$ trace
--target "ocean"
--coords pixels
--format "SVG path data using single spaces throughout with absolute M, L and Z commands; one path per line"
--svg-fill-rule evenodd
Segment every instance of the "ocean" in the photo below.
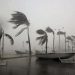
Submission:
M 67 60 L 62 60 L 62 63 L 50 60 L 40 60 L 36 58 L 38 57 L 34 57 L 36 56 L 30 58 L 30 57 L 27 56 L 27 57 L 20 58 L 10 59 L 3 60 L 3 62 L 7 62 L 7 65 L 5 66 L 0 66 L 0 75 L 75 75 L 75 57 L 73 57 Z

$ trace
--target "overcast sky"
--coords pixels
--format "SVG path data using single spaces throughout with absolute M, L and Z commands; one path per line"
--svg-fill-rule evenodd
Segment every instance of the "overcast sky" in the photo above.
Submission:
M 22 28 L 20 26 L 17 30 L 13 30 L 12 28 L 14 25 L 8 22 L 10 20 L 12 12 L 13 14 L 15 10 L 16 11 L 19 11 L 24 13 L 27 17 L 29 21 L 31 26 L 30 27 L 30 34 L 32 46 L 32 48 L 37 48 L 38 50 L 38 47 L 36 43 L 36 30 L 38 29 L 42 29 L 46 30 L 44 29 L 48 26 L 55 30 L 56 28 L 56 30 L 61 29 L 64 31 L 66 31 L 68 35 L 73 35 L 71 34 L 75 35 L 75 0 L 0 0 L 0 22 L 2 25 L 6 33 L 7 33 L 11 34 L 15 41 L 15 43 L 13 47 L 10 44 L 8 39 L 5 40 L 5 48 L 9 50 L 10 49 L 23 49 L 22 46 L 23 48 L 22 44 L 23 40 L 25 40 L 24 43 L 27 39 L 27 35 L 26 32 L 23 32 L 20 36 L 15 38 L 16 37 L 14 37 L 17 32 Z M 52 40 L 52 36 L 50 35 L 49 43 L 50 49 L 52 45 L 50 45 L 50 40 Z M 25 48 L 27 48 L 27 44 L 25 42 Z M 8 45 L 6 44 L 8 41 Z M 64 27 L 64 29 L 61 28 Z

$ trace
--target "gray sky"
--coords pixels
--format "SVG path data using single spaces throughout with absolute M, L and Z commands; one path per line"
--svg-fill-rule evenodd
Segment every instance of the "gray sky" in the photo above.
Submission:
M 22 41 L 25 40 L 25 41 L 27 40 L 27 36 L 26 32 L 23 32 L 20 36 L 15 38 L 16 37 L 14 37 L 17 32 L 21 29 L 20 26 L 17 30 L 13 30 L 13 28 L 12 30 L 13 24 L 11 24 L 8 22 L 11 17 L 11 14 L 15 12 L 13 11 L 20 11 L 24 13 L 27 17 L 30 22 L 31 26 L 30 27 L 30 34 L 31 38 L 32 48 L 36 48 L 36 46 L 38 50 L 38 47 L 36 41 L 35 42 L 36 36 L 37 36 L 35 31 L 38 29 L 42 29 L 46 30 L 44 29 L 48 26 L 54 29 L 62 29 L 62 30 L 67 32 L 68 35 L 72 35 L 73 34 L 74 36 L 75 32 L 75 20 L 74 22 L 75 18 L 75 0 L 0 0 L 0 21 L 3 26 L 4 29 L 6 33 L 8 33 L 12 35 L 15 41 L 15 43 L 13 47 L 11 47 L 11 46 L 8 40 L 7 39 L 5 40 L 5 48 L 9 50 L 13 48 L 14 50 L 15 48 L 20 50 L 21 48 L 22 50 Z M 50 44 L 51 41 L 50 40 L 52 40 L 52 36 L 50 35 L 49 44 L 50 48 L 51 48 L 52 44 Z M 27 44 L 25 42 L 25 48 L 27 48 Z M 64 29 L 61 28 L 64 27 Z M 8 44 L 6 44 L 7 43 L 8 41 Z

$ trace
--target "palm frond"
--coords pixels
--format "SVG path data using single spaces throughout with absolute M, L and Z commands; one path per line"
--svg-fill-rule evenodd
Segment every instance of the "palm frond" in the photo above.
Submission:
M 45 36 L 39 36 L 41 37 L 37 37 L 36 40 L 39 40 L 39 44 L 41 44 L 44 37 Z
M 47 36 L 44 36 L 44 38 L 41 43 L 42 46 L 47 40 Z
M 36 40 L 39 40 L 39 44 L 43 45 L 47 40 L 47 35 L 42 35 L 44 36 L 37 37 Z
M 75 39 L 75 36 L 73 34 L 72 37 L 73 38 Z
M 43 40 L 39 40 L 39 45 L 41 45 L 42 41 Z
M 41 29 L 37 30 L 36 32 L 41 35 L 45 34 L 45 31 Z
M 19 25 L 26 24 L 28 27 L 30 23 L 29 22 L 25 14 L 21 12 L 15 11 L 14 15 L 13 13 L 12 16 L 12 17 L 10 21 L 8 21 L 14 24 Z
M 61 31 L 59 31 L 58 30 L 57 35 L 65 35 L 65 32 Z
M 70 41 L 68 40 L 65 42 L 68 43 Z
M 14 27 L 13 25 L 13 29 L 15 29 L 19 27 L 19 25 L 15 25 Z
M 49 26 L 48 28 L 47 26 L 46 31 L 50 33 L 54 33 L 53 28 L 52 30 Z
M 44 39 L 44 34 L 43 36 L 37 37 L 36 40 L 40 40 Z
M 13 39 L 10 35 L 5 33 L 5 36 L 10 39 L 11 45 L 15 44 L 14 43 L 14 40 Z
M 26 28 L 27 30 L 27 27 L 23 28 L 15 35 L 16 37 L 22 33 Z
M 68 36 L 65 38 L 71 41 L 73 41 L 73 39 L 69 36 Z

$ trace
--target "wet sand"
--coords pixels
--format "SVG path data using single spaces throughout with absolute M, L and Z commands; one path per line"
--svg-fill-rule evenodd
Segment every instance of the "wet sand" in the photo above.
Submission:
M 7 62 L 7 68 L 5 65 L 4 67 L 0 66 L 0 75 L 75 75 L 75 64 L 73 63 L 64 63 L 66 62 L 61 63 L 50 60 L 39 60 L 35 57 L 30 58 L 28 57 L 23 57 L 25 58 L 20 58 L 12 59 L 8 60 L 10 59 L 4 61 Z

